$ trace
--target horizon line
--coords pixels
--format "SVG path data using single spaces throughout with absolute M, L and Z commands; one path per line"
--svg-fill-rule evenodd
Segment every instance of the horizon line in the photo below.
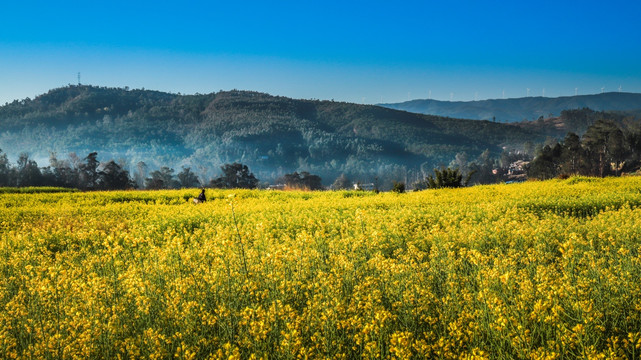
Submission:
M 352 101 L 328 99 L 312 98 L 303 98 L 274 94 L 265 91 L 242 89 L 235 88 L 226 90 L 222 89 L 205 93 L 195 92 L 192 93 L 174 92 L 167 90 L 162 90 L 150 89 L 145 87 L 137 88 L 131 88 L 127 85 L 123 86 L 105 86 L 79 83 L 77 84 L 68 83 L 67 85 L 52 88 L 42 93 L 36 95 L 32 98 L 28 97 L 20 99 L 15 99 L 0 106 L 2 107 L 17 101 L 20 102 L 27 99 L 33 100 L 50 92 L 55 90 L 76 87 L 115 89 L 129 91 L 142 91 L 159 92 L 179 96 L 201 96 L 215 94 L 223 92 L 247 92 L 264 94 L 275 97 L 283 97 L 295 100 L 321 101 L 349 103 L 359 105 L 372 105 L 376 106 L 385 105 L 404 104 L 416 101 L 431 101 L 447 103 L 470 103 L 491 101 L 531 99 L 554 99 L 603 95 L 608 94 L 634 94 L 641 95 L 641 93 L 636 92 L 618 91 L 612 91 L 588 94 L 564 95 L 554 97 L 541 95 L 503 98 L 489 98 L 478 100 L 441 100 L 430 98 L 416 98 L 408 100 L 396 102 L 361 103 Z

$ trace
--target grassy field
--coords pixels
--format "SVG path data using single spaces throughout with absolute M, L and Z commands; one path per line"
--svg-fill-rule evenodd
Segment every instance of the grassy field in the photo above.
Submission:
M 208 203 L 196 205 L 188 202 L 199 190 L 188 191 L 2 194 L 0 198 L 0 358 L 233 358 L 242 359 L 347 358 L 490 358 L 494 359 L 639 358 L 641 351 L 641 177 L 602 179 L 582 178 L 409 193 L 224 191 L 208 190 Z

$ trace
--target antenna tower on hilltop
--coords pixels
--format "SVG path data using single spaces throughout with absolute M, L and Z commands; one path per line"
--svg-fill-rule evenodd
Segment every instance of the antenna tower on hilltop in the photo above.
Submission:
M 82 85 L 81 84 L 81 74 L 79 71 L 77 74 L 78 86 Z

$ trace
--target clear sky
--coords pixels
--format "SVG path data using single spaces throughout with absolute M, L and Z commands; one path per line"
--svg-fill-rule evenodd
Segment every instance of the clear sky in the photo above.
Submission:
M 0 104 L 44 93 L 50 89 L 77 82 L 78 71 L 83 84 L 150 89 L 191 94 L 233 89 L 252 90 L 296 98 L 332 99 L 360 103 L 395 102 L 418 98 L 465 100 L 527 96 L 562 96 L 612 91 L 641 92 L 641 0 L 580 1 L 315 1 L 120 1 L 24 1 L 4 1 L 0 14 Z

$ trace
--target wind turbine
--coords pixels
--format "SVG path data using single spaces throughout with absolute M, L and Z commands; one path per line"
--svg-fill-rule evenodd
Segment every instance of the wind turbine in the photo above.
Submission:
M 578 94 L 578 87 L 575 87 L 575 96 L 579 95 Z
M 605 87 L 602 87 L 601 89 L 601 93 L 605 93 L 604 92 Z
M 530 95 L 530 88 L 527 88 L 526 93 L 526 97 L 529 97 Z

